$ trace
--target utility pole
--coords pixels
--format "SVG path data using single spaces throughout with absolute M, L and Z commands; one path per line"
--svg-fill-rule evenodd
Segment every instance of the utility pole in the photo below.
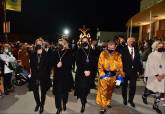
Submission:
M 3 40 L 3 27 L 4 17 L 3 19 L 4 15 L 4 10 L 3 1 L 5 0 L 0 0 L 0 15 L 1 13 L 0 20 L 0 39 L 1 43 Z
M 7 29 L 7 18 L 6 5 L 6 0 L 3 0 L 3 6 L 4 12 L 3 10 L 4 16 L 4 22 L 3 23 L 5 27 L 4 30 L 5 28 L 4 32 L 3 30 L 5 42 L 9 43 L 8 42 L 8 34 L 6 30 L 7 30 L 6 27 Z
M 7 23 L 6 10 L 6 0 L 0 0 L 0 15 L 1 13 L 0 20 L 0 41 L 3 41 L 8 42 L 8 34 L 6 30 L 7 30 Z

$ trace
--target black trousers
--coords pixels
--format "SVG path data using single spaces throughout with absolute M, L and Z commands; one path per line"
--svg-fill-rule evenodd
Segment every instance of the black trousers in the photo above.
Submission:
M 137 74 L 135 73 L 131 73 L 133 74 L 127 75 L 126 76 L 124 80 L 124 82 L 122 86 L 122 92 L 123 100 L 127 101 L 127 95 L 128 91 L 127 93 L 128 85 L 129 85 L 129 95 L 128 99 L 129 97 L 128 101 L 134 102 L 133 101 L 135 95 L 136 89 Z M 129 80 L 129 84 L 128 83 Z
M 143 94 L 144 95 L 142 96 L 147 98 L 149 95 L 154 94 L 155 94 L 153 91 L 149 90 L 145 87 Z M 148 80 L 148 77 L 145 77 L 147 83 Z
M 6 73 L 8 74 L 4 74 L 4 91 L 9 91 L 12 87 L 12 80 L 11 82 L 12 78 L 12 73 Z
M 57 109 L 62 109 L 62 104 L 63 102 L 63 106 L 64 104 L 65 106 L 68 101 L 68 92 L 64 91 L 66 92 L 57 92 L 55 95 L 55 104 Z
M 145 87 L 143 95 L 145 97 L 147 97 L 152 94 L 155 94 L 153 91 L 149 90 Z
M 85 89 L 83 88 L 79 90 L 81 91 L 79 95 L 81 102 L 82 105 L 85 105 L 87 102 L 87 97 L 89 93 L 90 89 L 89 91 L 89 88 Z
M 42 106 L 40 107 L 44 107 L 46 96 L 46 90 L 44 86 L 43 88 L 42 84 L 41 86 L 39 82 L 38 85 L 37 83 L 35 88 L 34 86 L 33 92 L 36 104 Z M 40 87 L 41 92 L 39 95 L 39 88 Z
M 94 89 L 96 88 L 95 80 L 97 73 L 97 69 L 94 69 L 93 71 L 93 75 L 91 77 L 91 88 Z

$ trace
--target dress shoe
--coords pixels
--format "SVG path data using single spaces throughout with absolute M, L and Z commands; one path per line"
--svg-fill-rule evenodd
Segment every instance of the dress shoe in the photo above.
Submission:
M 57 110 L 56 114 L 60 114 L 61 113 L 61 109 L 57 109 Z
M 9 91 L 5 91 L 4 94 L 5 95 L 9 95 Z
M 142 99 L 144 104 L 148 104 L 147 99 L 148 98 L 143 95 L 142 96 Z
M 127 100 L 123 100 L 123 104 L 126 105 L 127 105 Z
M 106 106 L 109 108 L 112 108 L 111 104 L 110 104 Z
M 81 113 L 83 113 L 85 110 L 85 105 L 82 105 L 81 109 Z
M 66 111 L 66 104 L 63 104 L 63 110 Z
M 33 111 L 37 112 L 39 109 L 40 105 L 36 105 L 35 110 Z
M 43 106 L 41 106 L 40 109 L 39 113 L 42 114 L 44 110 Z
M 131 106 L 135 108 L 135 105 L 133 101 L 128 101 Z
M 156 106 L 154 103 L 153 108 L 158 114 L 162 114 L 161 110 L 157 107 L 159 106 Z

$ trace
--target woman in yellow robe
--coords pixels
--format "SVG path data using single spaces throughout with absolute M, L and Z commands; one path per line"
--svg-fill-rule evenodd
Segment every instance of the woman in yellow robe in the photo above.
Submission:
M 110 106 L 112 99 L 111 101 L 113 91 L 116 86 L 117 82 L 117 76 L 124 77 L 123 67 L 122 63 L 121 56 L 118 52 L 115 51 L 116 47 L 116 46 L 115 42 L 111 41 L 109 42 L 108 43 L 108 49 L 101 52 L 99 59 L 98 66 L 99 77 L 98 82 L 98 89 L 96 99 L 96 103 L 101 107 L 100 114 L 105 114 L 103 113 L 107 110 L 105 109 Z

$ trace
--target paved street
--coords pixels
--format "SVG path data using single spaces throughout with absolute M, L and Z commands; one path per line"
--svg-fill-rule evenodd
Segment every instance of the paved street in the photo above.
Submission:
M 34 101 L 32 92 L 29 92 L 26 87 L 28 85 L 26 85 L 22 87 L 16 87 L 16 91 L 8 96 L 5 96 L 0 98 L 0 114 L 7 114 L 11 113 L 20 114 L 38 114 L 33 111 L 35 106 L 35 102 Z M 151 96 L 148 100 L 149 104 L 148 105 L 144 105 L 141 98 L 141 94 L 143 90 L 143 85 L 142 81 L 138 81 L 137 94 L 136 92 L 135 100 L 136 108 L 133 108 L 129 106 L 131 105 L 125 106 L 123 106 L 122 101 L 121 92 L 120 94 L 120 89 L 116 89 L 114 94 L 113 95 L 113 99 L 112 108 L 108 110 L 108 113 L 106 114 L 155 114 L 157 113 L 153 110 L 152 109 L 153 98 Z M 67 105 L 67 111 L 65 112 L 61 112 L 64 114 L 80 114 L 80 110 L 81 106 L 80 101 L 76 99 L 77 98 L 73 96 L 73 92 L 71 92 L 69 96 L 69 102 Z M 85 112 L 84 114 L 99 114 L 99 107 L 96 105 L 95 100 L 96 91 L 94 90 L 92 90 L 90 95 L 88 97 L 88 101 Z M 44 114 L 46 113 L 49 114 L 55 113 L 56 111 L 54 103 L 54 97 L 51 92 L 50 90 L 47 95 L 46 101 Z M 162 109 L 163 111 L 163 106 Z

